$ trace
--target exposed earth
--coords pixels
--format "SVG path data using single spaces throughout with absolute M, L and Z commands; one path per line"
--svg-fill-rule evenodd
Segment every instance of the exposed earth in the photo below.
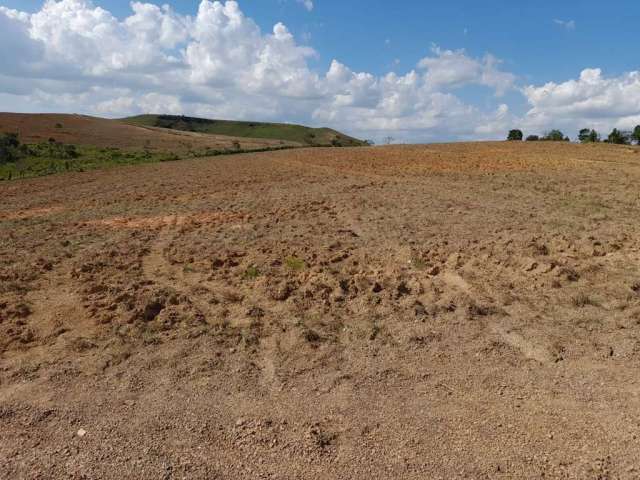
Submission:
M 287 146 L 299 146 L 301 143 L 272 139 L 243 138 L 224 135 L 215 135 L 128 124 L 118 120 L 71 114 L 36 114 L 4 113 L 0 112 L 0 132 L 18 133 L 22 143 L 35 143 L 46 142 L 51 138 L 62 143 L 129 150 L 171 151 L 179 153 L 209 149 L 232 148 L 235 141 L 241 149 L 251 150 Z
M 144 165 L 0 183 L 0 478 L 154 479 L 640 479 L 640 149 L 629 147 L 551 143 L 483 143 L 346 149 L 314 148 Z

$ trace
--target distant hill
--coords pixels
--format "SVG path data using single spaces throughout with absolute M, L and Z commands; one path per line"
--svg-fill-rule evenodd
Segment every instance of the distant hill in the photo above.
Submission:
M 162 128 L 183 131 L 248 138 L 278 140 L 297 143 L 308 146 L 362 146 L 365 142 L 328 128 L 312 128 L 295 124 L 216 120 L 181 116 L 165 115 L 140 115 L 121 119 L 122 122 L 133 125 Z
M 278 139 L 239 137 L 224 135 L 216 135 L 187 131 L 158 128 L 135 123 L 76 114 L 38 114 L 0 113 L 0 133 L 18 133 L 22 143 L 35 143 L 46 142 L 50 139 L 68 144 L 92 146 L 103 148 L 118 148 L 126 150 L 145 150 L 181 153 L 191 151 L 218 150 L 240 148 L 244 150 L 253 150 L 286 146 L 303 146 L 298 142 L 290 142 Z

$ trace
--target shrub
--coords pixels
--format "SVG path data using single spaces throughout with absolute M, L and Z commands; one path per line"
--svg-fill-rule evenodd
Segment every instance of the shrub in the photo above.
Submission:
M 526 141 L 530 141 L 528 142 L 535 141 L 539 141 L 540 139 L 541 138 L 537 135 L 529 135 L 526 139 Z

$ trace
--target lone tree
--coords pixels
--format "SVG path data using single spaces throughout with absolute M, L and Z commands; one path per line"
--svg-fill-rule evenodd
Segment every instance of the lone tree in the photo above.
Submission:
M 637 125 L 633 131 L 632 136 L 632 138 L 638 143 L 636 144 L 640 145 L 640 125 L 638 125 L 638 127 Z
M 510 130 L 507 139 L 509 141 L 522 141 L 524 136 L 522 131 L 518 129 L 512 129 L 514 130 Z
M 590 129 L 584 129 L 580 130 L 578 138 L 581 143 L 595 143 L 600 142 L 600 136 L 596 130 Z
M 0 138 L 0 163 L 14 162 L 20 158 L 21 154 L 20 147 L 20 143 L 18 139 L 18 135 L 14 133 L 4 133 Z
M 568 137 L 565 137 L 563 133 L 560 130 L 554 129 L 545 134 L 542 139 L 542 140 L 547 141 L 568 141 Z
M 612 132 L 608 135 L 608 143 L 614 144 L 625 145 L 629 145 L 630 141 L 631 134 L 624 132 L 619 131 L 618 129 L 614 128 Z

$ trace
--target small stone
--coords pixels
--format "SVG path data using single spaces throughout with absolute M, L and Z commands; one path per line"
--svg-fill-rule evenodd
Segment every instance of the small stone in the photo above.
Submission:
M 85 430 L 81 428 L 77 432 L 77 436 L 81 438 L 85 436 L 87 434 L 86 430 Z

